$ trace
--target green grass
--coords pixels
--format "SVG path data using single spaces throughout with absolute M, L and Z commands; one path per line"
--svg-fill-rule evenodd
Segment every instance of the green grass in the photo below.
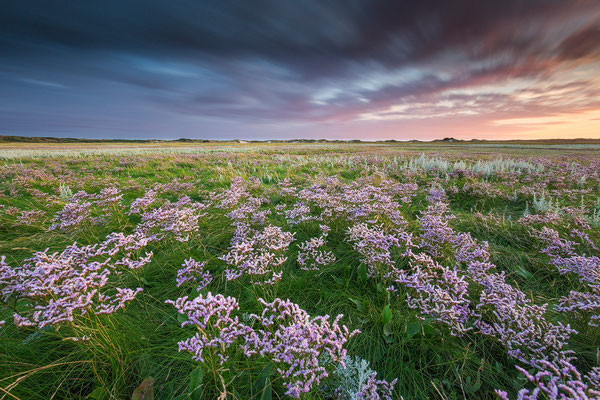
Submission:
M 108 316 L 83 316 L 80 328 L 65 326 L 58 331 L 17 328 L 10 322 L 13 304 L 0 310 L 0 318 L 8 321 L 0 331 L 0 399 L 127 399 L 147 376 L 154 377 L 154 398 L 166 400 L 186 392 L 192 371 L 199 365 L 187 354 L 177 352 L 177 342 L 191 335 L 194 329 L 182 329 L 175 310 L 164 301 L 195 293 L 193 286 L 175 287 L 175 275 L 184 259 L 206 260 L 208 269 L 217 276 L 209 291 L 237 297 L 244 312 L 258 312 L 257 296 L 246 279 L 226 283 L 221 273 L 225 264 L 217 259 L 227 248 L 234 230 L 221 210 L 211 209 L 208 216 L 200 220 L 199 231 L 189 242 L 165 241 L 150 246 L 155 256 L 137 277 L 120 277 L 130 287 L 141 283 L 145 292 L 125 309 Z M 36 158 L 6 161 L 0 169 L 0 204 L 20 210 L 43 210 L 46 216 L 39 224 L 16 225 L 15 216 L 0 211 L 0 251 L 10 265 L 19 265 L 34 252 L 44 250 L 59 251 L 75 241 L 84 244 L 98 243 L 111 231 L 131 232 L 139 219 L 116 210 L 103 226 L 88 225 L 69 233 L 46 232 L 47 225 L 62 204 L 48 204 L 32 195 L 30 188 L 56 194 L 60 183 L 67 183 L 74 192 L 82 189 L 92 194 L 112 184 L 123 188 L 125 204 L 142 195 L 144 187 L 179 180 L 193 183 L 193 190 L 163 194 L 172 201 L 185 193 L 201 201 L 211 192 L 226 188 L 235 176 L 260 178 L 262 184 L 258 192 L 271 198 L 271 206 L 287 200 L 273 192 L 275 182 L 288 177 L 303 188 L 334 174 L 347 183 L 368 177 L 376 182 L 379 174 L 400 182 L 407 179 L 401 154 L 402 146 L 378 144 L 372 148 L 347 145 L 258 145 L 218 146 L 193 152 L 184 147 L 162 151 L 100 149 L 89 156 L 65 154 L 60 158 L 51 158 L 45 153 L 0 154 L 8 159 L 36 154 Z M 343 323 L 363 333 L 349 341 L 348 352 L 368 360 L 380 379 L 398 379 L 395 395 L 410 399 L 494 399 L 494 389 L 502 388 L 514 394 L 524 383 L 504 349 L 492 340 L 472 332 L 459 339 L 432 321 L 422 320 L 404 302 L 403 293 L 393 299 L 373 281 L 360 278 L 358 256 L 344 237 L 347 221 L 333 221 L 328 247 L 335 253 L 338 261 L 318 272 L 300 271 L 296 262 L 296 243 L 290 249 L 283 279 L 275 294 L 296 302 L 313 315 L 344 313 Z M 492 258 L 498 269 L 506 272 L 510 281 L 541 303 L 551 302 L 581 286 L 573 277 L 559 275 L 540 251 L 540 246 L 517 220 L 526 208 L 524 195 L 515 201 L 460 192 L 450 196 L 452 211 L 457 217 L 451 226 L 490 243 Z M 260 399 L 256 384 L 264 365 L 237 356 L 223 376 L 239 399 Z M 566 319 L 581 331 L 570 343 L 586 367 L 598 365 L 599 331 L 574 318 Z M 463 188 L 465 178 L 446 178 L 444 173 L 429 170 L 414 178 L 421 188 L 412 204 L 403 207 L 404 216 L 412 225 L 426 206 L 424 189 L 434 181 Z M 217 399 L 220 384 L 215 377 L 205 374 L 201 398 Z M 294 227 L 297 243 L 319 234 L 318 223 L 309 223 Z M 502 224 L 485 223 L 473 216 L 474 211 L 503 217 Z M 392 304 L 393 319 L 385 331 L 380 318 L 385 304 Z M 492 156 L 462 156 L 454 146 L 445 155 L 451 159 L 484 160 Z M 600 190 L 590 179 L 590 192 L 583 197 L 586 204 L 592 204 Z M 273 398 L 284 398 L 281 381 L 273 379 Z M 85 343 L 64 339 L 88 331 L 91 339 Z M 420 144 L 417 151 L 440 151 L 448 149 Z M 307 395 L 306 399 L 326 399 L 318 389 Z M 531 153 L 529 149 L 504 149 L 520 156 Z M 282 217 L 270 216 L 271 223 L 282 225 Z M 500 187 L 504 194 L 512 195 L 513 187 Z M 374 162 L 359 157 L 373 155 Z

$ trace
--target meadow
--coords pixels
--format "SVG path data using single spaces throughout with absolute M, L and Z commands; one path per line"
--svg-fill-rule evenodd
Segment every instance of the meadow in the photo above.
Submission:
M 0 399 L 330 399 L 351 400 L 400 399 L 600 399 L 600 154 L 597 144 L 285 144 L 223 143 L 195 145 L 135 144 L 4 144 L 0 148 Z

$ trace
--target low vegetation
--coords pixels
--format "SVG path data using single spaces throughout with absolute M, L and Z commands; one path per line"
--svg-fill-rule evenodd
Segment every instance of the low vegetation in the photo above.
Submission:
M 600 249 L 600 156 L 584 146 L 570 153 L 524 154 L 506 146 L 501 152 L 459 151 L 461 143 L 424 153 L 393 144 L 236 144 L 186 148 L 164 146 L 153 152 L 127 145 L 115 150 L 27 153 L 6 157 L 0 169 L 0 399 L 268 399 L 291 398 L 314 399 L 592 399 L 600 397 Z

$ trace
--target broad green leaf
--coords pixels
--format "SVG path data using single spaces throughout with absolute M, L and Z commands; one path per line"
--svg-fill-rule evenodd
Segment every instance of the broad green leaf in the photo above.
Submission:
M 183 314 L 178 313 L 177 316 L 177 320 L 181 323 L 182 323 L 188 320 L 187 316 Z
M 201 368 L 202 367 L 198 367 L 192 371 L 190 375 L 190 383 L 188 388 L 188 392 L 192 400 L 201 400 L 202 393 L 201 386 L 203 378 L 203 372 Z
M 267 381 L 269 381 L 269 385 L 270 385 L 270 381 L 269 379 L 273 369 L 274 365 L 273 363 L 268 363 L 263 369 L 259 375 L 259 376 L 255 384 L 256 391 L 259 392 L 263 392 L 263 391 L 267 385 Z
M 86 399 L 95 400 L 104 400 L 109 398 L 109 394 L 106 388 L 102 387 L 96 387 L 91 393 L 86 396 Z
M 142 277 L 141 276 L 140 280 L 145 286 L 150 287 L 154 286 L 155 283 L 153 282 L 149 282 L 146 278 Z
M 428 324 L 424 324 L 423 327 L 423 334 L 427 336 L 437 336 L 441 333 L 440 332 L 435 326 Z
M 422 323 L 419 321 L 415 321 L 417 322 L 412 322 L 407 325 L 406 328 L 406 336 L 410 337 L 411 338 L 415 335 L 421 331 Z
M 392 319 L 393 318 L 393 314 L 390 308 L 390 305 L 388 304 L 383 308 L 382 313 L 382 321 L 384 325 L 389 323 Z
M 383 330 L 385 336 L 390 336 L 393 332 L 391 328 L 391 323 L 388 323 L 384 325 Z
M 264 388 L 262 392 L 261 399 L 262 400 L 271 400 L 272 398 L 272 391 L 270 377 L 267 377 L 266 379 Z
M 368 271 L 367 266 L 363 263 L 361 263 L 358 268 L 357 270 L 358 276 L 359 281 L 366 281 L 367 279 L 367 275 Z
M 469 393 L 475 393 L 481 386 L 481 382 L 480 377 L 478 374 L 475 382 L 474 383 L 470 376 L 466 376 L 466 381 L 465 390 Z
M 364 310 L 363 302 L 362 301 L 351 298 L 348 299 L 355 304 L 357 308 L 358 311 L 361 312 Z
M 533 278 L 533 274 L 526 269 L 525 267 L 518 265 L 516 266 L 515 267 L 516 273 L 522 277 L 529 280 L 529 279 Z

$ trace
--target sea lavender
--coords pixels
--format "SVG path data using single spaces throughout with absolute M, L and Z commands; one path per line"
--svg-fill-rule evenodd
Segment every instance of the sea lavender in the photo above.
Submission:
M 407 294 L 407 303 L 409 307 L 418 310 L 421 314 L 432 317 L 435 321 L 447 325 L 453 335 L 462 335 L 472 329 L 466 325 L 468 321 L 474 314 L 470 309 L 470 302 L 468 298 L 468 283 L 462 275 L 455 269 L 441 266 L 426 254 L 418 254 L 413 256 L 413 260 L 410 271 L 394 269 L 390 276 L 395 285 L 401 285 L 411 289 Z M 390 291 L 394 292 L 396 288 L 392 287 Z
M 559 366 L 543 360 L 539 362 L 540 366 L 540 371 L 533 375 L 523 368 L 515 366 L 526 377 L 528 381 L 536 386 L 533 390 L 527 389 L 521 389 L 518 393 L 517 400 L 536 400 L 540 399 L 557 400 L 564 400 L 568 399 L 577 400 L 592 400 L 600 398 L 600 368 L 594 368 L 589 374 L 582 376 L 575 366 L 564 360 L 560 361 Z M 504 391 L 497 390 L 496 392 L 502 400 L 509 400 L 508 394 Z
M 246 338 L 253 333 L 252 329 L 239 322 L 238 316 L 232 316 L 232 313 L 239 311 L 239 305 L 236 299 L 232 297 L 225 297 L 220 294 L 213 295 L 210 291 L 208 294 L 199 296 L 194 299 L 190 300 L 185 296 L 174 301 L 167 299 L 166 304 L 172 304 L 179 313 L 186 316 L 187 320 L 181 323 L 181 327 L 192 325 L 196 326 L 198 332 L 192 337 L 179 342 L 179 351 L 187 351 L 193 354 L 193 359 L 204 363 L 206 355 L 204 351 L 212 349 L 210 354 L 222 364 L 228 360 L 227 349 L 241 339 Z
M 240 200 L 249 196 L 249 194 L 247 191 L 248 186 L 241 177 L 235 177 L 232 181 L 229 189 L 219 194 L 212 194 L 212 198 L 215 203 L 217 203 L 215 207 L 223 209 L 229 209 L 237 205 Z
M 170 235 L 176 240 L 181 242 L 185 242 L 189 240 L 191 234 L 198 231 L 198 219 L 205 215 L 204 210 L 208 207 L 205 204 L 193 201 L 189 197 L 185 196 L 173 203 L 167 203 L 155 209 L 143 213 L 141 222 L 136 229 L 137 232 L 147 236 L 153 235 L 158 240 L 164 239 Z
M 287 258 L 283 256 L 294 239 L 294 233 L 284 232 L 281 228 L 270 225 L 257 232 L 254 235 L 232 245 L 228 253 L 220 257 L 228 266 L 225 272 L 226 280 L 233 280 L 238 278 L 245 274 L 251 276 L 253 283 L 270 285 L 278 281 L 281 276 L 279 270 Z
M 297 262 L 301 265 L 300 269 L 302 270 L 313 271 L 318 270 L 322 267 L 333 263 L 336 259 L 334 254 L 330 251 L 321 249 L 325 246 L 326 233 L 320 236 L 321 237 L 312 238 L 298 245 L 298 253 Z
M 554 324 L 548 321 L 544 317 L 547 305 L 540 306 L 532 304 L 523 292 L 506 283 L 503 274 L 489 274 L 479 282 L 484 288 L 480 296 L 480 302 L 476 308 L 482 314 L 482 318 L 475 321 L 475 325 L 483 335 L 494 337 L 507 348 L 509 355 L 536 368 L 541 360 L 556 363 L 562 360 L 569 361 L 572 357 L 573 352 L 565 349 L 570 336 L 577 332 L 561 322 Z
M 246 343 L 242 346 L 247 356 L 258 355 L 268 358 L 277 365 L 277 370 L 287 388 L 286 395 L 297 398 L 303 393 L 309 392 L 314 386 L 318 386 L 323 378 L 330 376 L 326 366 L 321 364 L 320 360 L 325 355 L 334 363 L 343 363 L 346 353 L 344 346 L 349 338 L 359 333 L 358 329 L 351 333 L 345 325 L 340 326 L 339 321 L 343 316 L 339 315 L 331 322 L 329 315 L 312 317 L 297 305 L 288 300 L 277 299 L 270 303 L 259 298 L 260 303 L 265 307 L 261 315 L 251 314 L 250 317 L 259 325 L 246 339 Z
M 563 274 L 572 273 L 577 275 L 579 279 L 587 288 L 587 292 L 571 291 L 569 295 L 561 298 L 555 309 L 560 312 L 575 312 L 587 314 L 591 314 L 589 325 L 594 326 L 600 326 L 600 258 L 596 256 L 589 257 L 579 256 L 574 253 L 574 242 L 561 239 L 557 231 L 544 227 L 541 231 L 533 230 L 534 235 L 545 243 L 546 247 L 541 251 L 549 256 L 553 265 L 557 268 L 559 273 Z
M 144 211 L 148 209 L 153 203 L 157 201 L 157 194 L 154 190 L 150 189 L 145 192 L 143 196 L 134 200 L 131 204 L 129 209 L 128 214 L 140 214 Z
M 184 268 L 177 270 L 176 286 L 179 287 L 186 282 L 193 281 L 198 283 L 197 291 L 199 291 L 206 287 L 211 282 L 213 278 L 209 271 L 206 271 L 204 268 L 205 262 L 200 263 L 196 261 L 191 258 L 186 259 L 182 265 Z
M 40 328 L 49 325 L 53 326 L 75 321 L 76 316 L 92 312 L 99 314 L 111 313 L 121 308 L 142 290 L 115 287 L 109 284 L 109 277 L 113 272 L 117 274 L 126 268 L 137 269 L 150 261 L 151 253 L 136 259 L 132 251 L 121 251 L 130 244 L 131 240 L 114 241 L 114 235 L 109 235 L 105 242 L 90 246 L 81 246 L 73 244 L 60 253 L 37 252 L 21 266 L 13 268 L 7 265 L 4 257 L 0 258 L 0 294 L 6 302 L 10 298 L 23 298 L 27 300 L 25 309 L 13 315 L 17 326 L 36 326 Z
M 386 233 L 382 226 L 377 226 L 369 227 L 366 223 L 356 223 L 348 229 L 348 235 L 350 240 L 353 244 L 354 249 L 362 256 L 361 260 L 368 268 L 368 277 L 379 275 L 384 278 L 394 265 L 391 252 L 392 248 L 399 248 L 404 245 L 408 247 L 410 242 L 410 237 L 408 234 L 403 236 L 393 233 Z
M 65 205 L 62 210 L 57 213 L 53 221 L 53 223 L 48 229 L 49 231 L 56 230 L 66 231 L 78 226 L 79 226 L 90 218 L 90 208 L 92 204 L 88 201 L 82 202 L 74 201 L 66 204 Z

